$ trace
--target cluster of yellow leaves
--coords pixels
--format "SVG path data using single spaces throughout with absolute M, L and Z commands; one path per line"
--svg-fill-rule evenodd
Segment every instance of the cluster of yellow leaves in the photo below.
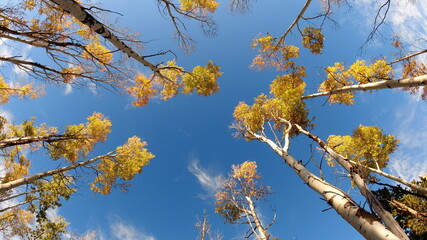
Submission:
M 233 224 L 242 217 L 241 213 L 243 213 L 245 208 L 247 208 L 247 198 L 250 198 L 255 201 L 271 193 L 270 187 L 262 185 L 256 180 L 262 178 L 257 172 L 257 164 L 253 161 L 247 161 L 239 165 L 232 165 L 233 170 L 228 179 L 224 180 L 222 186 L 215 195 L 216 199 L 216 212 L 225 218 L 226 222 Z
M 427 203 L 426 199 L 414 195 L 408 194 L 404 194 L 399 201 L 404 204 L 408 207 L 415 210 L 420 213 L 426 216 L 427 210 Z M 409 216 L 406 220 L 404 224 L 410 228 L 414 233 L 420 236 L 427 236 L 427 222 L 415 217 Z M 427 180 L 424 176 L 424 178 L 420 178 L 420 181 L 413 181 L 412 183 L 420 186 L 426 188 L 427 186 Z M 395 216 L 402 216 L 397 209 L 394 209 L 393 214 Z M 403 214 L 406 215 L 408 214 Z
M 238 179 L 243 179 L 243 181 L 251 182 L 260 177 L 261 176 L 257 175 L 257 165 L 255 161 L 246 161 L 240 165 L 233 165 L 233 172 L 232 177 Z
M 29 99 L 33 99 L 39 96 L 42 92 L 41 90 L 35 89 L 33 85 L 29 84 L 26 84 L 22 86 L 16 85 L 10 85 L 4 81 L 4 80 L 0 75 L 0 104 L 5 104 L 9 102 L 10 98 L 11 97 L 15 96 L 19 99 L 25 98 Z
M 402 75 L 403 78 L 416 77 L 418 76 L 427 74 L 427 66 L 423 63 L 414 59 L 410 59 L 407 63 L 404 64 Z M 419 87 L 406 87 L 403 89 L 411 92 L 409 93 L 416 95 L 419 91 Z M 421 97 L 423 100 L 427 100 L 427 86 L 424 86 L 422 89 Z
M 67 68 L 63 68 L 61 72 L 61 74 L 63 78 L 64 83 L 72 83 L 72 82 L 76 77 L 78 75 L 82 73 L 83 73 L 83 69 L 81 66 L 77 65 L 77 66 Z
M 136 98 L 132 103 L 135 106 L 139 107 L 147 105 L 150 99 L 156 95 L 158 91 L 157 89 L 153 88 L 153 82 L 149 80 L 142 74 L 138 74 L 135 79 L 135 85 L 133 86 L 128 87 L 127 92 L 132 96 Z
M 179 0 L 181 4 L 180 8 L 184 11 L 201 13 L 204 14 L 207 12 L 213 13 L 217 8 L 219 5 L 218 1 L 212 0 Z
M 34 32 L 54 32 L 58 33 L 65 32 L 75 20 L 74 20 L 67 15 L 60 12 L 60 10 L 54 8 L 50 5 L 41 0 L 28 0 L 23 2 L 21 6 L 25 10 L 35 13 L 30 21 L 30 29 Z
M 382 130 L 375 126 L 366 126 L 360 125 L 359 128 L 355 129 L 352 136 L 347 136 L 331 135 L 328 139 L 328 145 L 341 155 L 348 159 L 366 166 L 380 170 L 387 166 L 389 159 L 389 155 L 393 153 L 396 149 L 399 141 L 392 135 L 387 135 L 383 134 Z M 369 175 L 369 171 L 361 170 L 365 178 L 371 178 Z M 329 155 L 328 159 L 328 164 L 333 165 L 333 160 Z
M 19 237 L 23 239 L 27 238 L 28 234 L 31 230 L 30 226 L 34 224 L 34 215 L 30 212 L 26 210 L 17 208 L 14 208 L 0 215 L 0 229 L 2 229 L 2 234 L 9 239 L 13 239 L 13 237 Z
M 324 36 L 321 31 L 321 29 L 316 28 L 309 26 L 308 26 L 304 28 L 302 36 L 302 42 L 303 46 L 307 48 L 314 54 L 320 54 L 323 49 L 324 45 Z
M 301 68 L 289 74 L 286 74 L 281 76 L 277 76 L 272 82 L 270 86 L 270 91 L 276 98 L 280 98 L 287 99 L 292 98 L 296 96 L 302 96 L 305 90 L 306 84 L 303 79 L 303 78 L 307 76 L 305 72 L 304 67 L 300 66 L 298 67 Z
M 49 127 L 45 124 L 44 123 L 38 126 L 34 126 L 35 121 L 33 120 L 36 118 L 32 118 L 32 120 L 25 121 L 21 124 L 17 125 L 9 124 L 7 124 L 7 136 L 5 138 L 23 137 L 36 136 L 40 136 L 48 134 L 54 134 L 58 132 L 57 128 L 55 127 Z M 2 127 L 6 127 L 6 124 L 2 126 Z
M 110 64 L 113 60 L 113 54 L 108 48 L 103 45 L 98 41 L 92 41 L 85 47 L 85 51 L 82 56 L 83 58 L 93 60 L 98 62 L 98 64 Z
M 48 240 L 61 240 L 61 236 L 68 231 L 66 229 L 69 224 L 62 216 L 56 215 L 58 216 L 55 216 L 51 219 L 37 219 L 37 224 L 35 229 L 31 231 L 28 237 L 28 239 Z
M 22 3 L 22 8 L 32 14 L 28 24 L 24 19 L 22 25 L 26 26 L 28 25 L 32 32 L 49 33 L 50 39 L 49 40 L 57 42 L 65 41 L 68 37 L 73 35 L 72 39 L 76 39 L 76 34 L 81 37 L 87 43 L 81 43 L 85 45 L 83 52 L 78 56 L 84 59 L 90 60 L 99 65 L 107 64 L 111 64 L 113 60 L 113 54 L 110 49 L 103 45 L 99 39 L 99 35 L 73 17 L 65 13 L 62 9 L 53 7 L 52 5 L 42 0 L 27 0 Z M 73 78 L 71 74 L 75 73 L 79 75 L 82 71 L 82 68 L 74 67 L 76 68 L 66 68 L 62 70 L 67 75 L 63 75 L 65 82 L 70 82 Z M 64 49 L 65 53 L 68 50 Z
M 328 67 L 324 70 L 327 74 L 327 77 L 325 81 L 320 84 L 319 89 L 320 92 L 328 92 L 335 89 L 351 85 L 354 81 L 349 80 L 350 76 L 348 72 L 344 70 L 345 68 L 343 63 L 338 62 L 333 66 Z M 344 103 L 347 105 L 352 105 L 354 102 L 354 92 L 348 92 L 346 93 L 340 93 L 331 95 L 328 99 L 330 103 Z
M 16 146 L 6 149 L 2 149 L 2 153 L 4 162 L 4 175 L 2 178 L 1 182 L 4 183 L 18 179 L 23 177 L 28 174 L 31 163 L 22 152 L 22 150 L 29 148 L 33 151 L 37 150 L 42 145 L 39 143 L 22 146 Z M 23 123 L 18 125 L 8 124 L 6 118 L 1 118 L 2 122 L 0 126 L 2 135 L 0 141 L 4 139 L 22 138 L 36 136 L 40 136 L 48 134 L 53 134 L 57 132 L 57 129 L 53 127 L 49 128 L 44 124 L 38 126 L 34 126 L 34 121 L 26 121 Z
M 238 124 L 248 130 L 255 133 L 263 131 L 264 125 L 267 121 L 274 121 L 276 130 L 280 130 L 284 125 L 283 119 L 292 123 L 293 124 L 298 124 L 303 127 L 310 128 L 311 124 L 308 118 L 308 112 L 305 104 L 302 99 L 306 83 L 301 79 L 306 75 L 304 71 L 296 71 L 292 73 L 277 77 L 270 86 L 270 90 L 274 97 L 269 99 L 266 95 L 262 94 L 255 99 L 255 103 L 251 106 L 241 101 L 236 107 L 233 116 Z M 298 133 L 295 131 L 291 131 L 289 135 L 293 136 Z
M 87 155 L 93 148 L 96 143 L 105 141 L 112 125 L 110 121 L 100 113 L 95 113 L 86 119 L 89 121 L 85 124 L 71 125 L 67 125 L 65 133 L 66 134 L 79 137 L 78 139 L 66 140 L 58 142 L 51 143 L 48 147 L 49 152 L 52 159 L 56 160 L 57 159 L 64 158 L 74 163 L 76 161 L 81 157 L 85 158 Z
M 61 174 L 56 174 L 58 175 L 53 175 L 50 181 L 41 180 L 36 182 L 31 188 L 34 190 L 40 190 L 30 194 L 26 195 L 26 200 L 37 200 L 38 204 L 38 207 L 33 201 L 30 205 L 29 210 L 33 212 L 38 212 L 39 215 L 45 213 L 49 209 L 53 209 L 62 205 L 60 203 L 61 198 L 65 199 L 69 199 L 71 195 L 77 191 L 76 189 L 71 186 L 74 184 L 73 177 Z M 42 211 L 43 213 L 39 212 Z
M 7 154 L 4 159 L 4 168 L 5 174 L 1 181 L 3 183 L 9 182 L 26 176 L 29 172 L 30 165 L 30 161 L 22 154 L 21 153 L 21 148 L 18 146 L 7 152 Z
M 160 93 L 162 96 L 162 100 L 166 100 L 177 95 L 179 92 L 179 83 L 181 80 L 183 73 L 184 75 L 184 70 L 183 68 L 176 65 L 176 60 L 171 60 L 173 61 L 168 61 L 166 65 L 163 65 L 160 67 L 165 68 L 161 70 L 162 75 L 167 79 L 160 78 L 160 77 L 155 79 L 163 88 L 161 92 Z
M 382 80 L 388 80 L 392 79 L 393 75 L 393 70 L 391 66 L 384 60 L 378 60 L 370 65 L 366 65 L 364 60 L 358 60 L 353 64 L 352 64 L 348 70 L 347 70 L 358 83 L 363 84 L 372 82 L 376 82 Z
M 218 92 L 219 88 L 217 80 L 222 74 L 220 71 L 220 67 L 209 61 L 206 66 L 196 66 L 192 72 L 187 72 L 181 67 L 177 66 L 175 60 L 167 62 L 166 65 L 160 66 L 163 77 L 157 76 L 152 80 L 149 80 L 142 75 L 137 75 L 134 86 L 130 86 L 127 90 L 129 94 L 137 99 L 132 104 L 139 107 L 148 104 L 149 100 L 159 92 L 163 100 L 166 100 L 175 96 L 181 92 L 187 94 L 194 92 L 200 95 L 207 96 Z
M 254 39 L 252 44 L 252 48 L 258 48 L 258 54 L 253 60 L 251 67 L 253 67 L 261 70 L 269 67 L 273 67 L 280 71 L 285 71 L 295 68 L 295 61 L 288 61 L 292 58 L 296 58 L 299 57 L 299 48 L 295 46 L 291 45 L 287 45 L 284 41 L 280 41 L 269 34 L 266 36 L 259 37 Z
M 103 158 L 97 165 L 97 170 L 99 174 L 91 185 L 91 189 L 96 192 L 103 194 L 108 194 L 111 192 L 111 188 L 116 185 L 116 182 L 118 178 L 124 181 L 132 180 L 135 175 L 141 173 L 143 166 L 148 165 L 149 161 L 155 156 L 144 147 L 148 145 L 139 138 L 135 136 L 128 139 L 128 141 L 125 145 L 117 147 L 115 156 Z
M 214 93 L 218 92 L 219 88 L 217 80 L 222 74 L 220 71 L 220 67 L 216 65 L 210 60 L 206 66 L 196 66 L 191 73 L 184 74 L 182 78 L 182 83 L 183 87 L 182 92 L 188 94 L 194 92 L 200 95 L 208 96 Z
M 320 92 L 328 92 L 342 87 L 349 86 L 356 82 L 359 84 L 363 84 L 372 82 L 376 82 L 380 80 L 388 80 L 392 78 L 393 74 L 393 70 L 391 66 L 384 60 L 379 60 L 374 63 L 370 65 L 366 65 L 364 61 L 358 60 L 350 66 L 350 68 L 346 69 L 343 63 L 338 62 L 334 64 L 334 66 L 327 67 L 325 71 L 327 74 L 326 80 L 320 84 L 319 89 Z M 347 105 L 352 105 L 354 102 L 354 94 L 355 93 L 351 92 L 344 93 L 332 94 L 329 98 L 329 103 L 343 103 Z

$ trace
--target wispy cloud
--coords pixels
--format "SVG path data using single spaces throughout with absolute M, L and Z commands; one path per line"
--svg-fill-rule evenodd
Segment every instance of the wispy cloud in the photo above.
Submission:
M 222 174 L 216 174 L 209 170 L 202 167 L 197 159 L 193 159 L 190 163 L 188 167 L 188 170 L 195 176 L 205 192 L 202 194 L 197 195 L 202 199 L 205 200 L 209 198 L 214 196 L 217 191 L 221 186 L 222 182 L 224 178 L 223 178 Z
M 427 122 L 427 105 L 423 102 L 420 101 L 413 96 L 408 96 L 408 101 L 401 106 L 397 106 L 394 118 L 394 122 L 392 128 L 397 130 L 396 137 L 400 140 L 399 149 L 393 156 L 390 162 L 389 167 L 392 173 L 407 180 L 417 180 L 419 176 L 423 176 L 427 175 L 427 150 L 424 145 L 427 141 L 427 125 L 424 124 Z
M 124 221 L 120 218 L 118 216 L 114 216 L 112 220 L 110 222 L 110 227 L 112 234 L 116 240 L 156 240 L 156 238 L 150 234 L 147 233 L 139 229 L 133 225 L 129 223 Z
M 11 57 L 12 55 L 12 48 L 8 45 L 8 41 L 10 40 L 4 38 L 0 38 L 0 55 L 4 57 Z M 6 62 L 1 61 L 0 63 L 0 67 L 1 66 Z
M 6 118 L 9 123 L 11 123 L 12 122 L 14 117 L 13 118 L 13 114 L 10 111 L 6 110 L 4 110 L 4 109 L 0 107 L 0 115 L 5 118 Z
M 385 22 L 390 28 L 394 34 L 398 35 L 403 42 L 415 43 L 421 39 L 427 39 L 427 1 L 392 1 L 388 10 Z M 361 23 L 364 29 L 372 30 L 375 18 L 377 15 L 378 11 L 384 3 L 380 1 L 366 0 L 361 0 L 353 2 L 357 12 L 364 16 Z M 385 13 L 387 8 L 385 6 L 381 11 L 379 16 L 382 17 Z M 366 35 L 366 32 L 362 33 Z
M 67 83 L 65 86 L 64 94 L 67 95 L 71 94 L 73 92 L 73 88 L 71 84 Z
M 427 1 L 393 1 L 389 19 L 391 26 L 395 33 L 399 34 L 399 37 L 403 40 L 407 42 L 413 42 L 423 38 L 427 38 Z

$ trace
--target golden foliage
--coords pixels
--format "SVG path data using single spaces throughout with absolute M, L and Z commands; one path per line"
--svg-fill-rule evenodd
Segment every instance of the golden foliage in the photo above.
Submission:
M 6 183 L 26 176 L 29 172 L 30 165 L 30 161 L 23 155 L 20 153 L 21 149 L 18 145 L 17 147 L 16 147 L 9 151 L 7 156 L 5 159 L 4 168 L 5 174 L 1 181 L 2 183 Z
M 179 0 L 181 4 L 181 10 L 185 11 L 194 12 L 205 14 L 207 12 L 213 13 L 217 8 L 219 5 L 218 1 L 212 0 Z
M 302 42 L 303 46 L 307 48 L 314 54 L 320 54 L 323 49 L 324 45 L 324 36 L 321 31 L 321 29 L 316 28 L 309 26 L 308 26 L 304 28 L 302 36 Z
M 160 93 L 164 101 L 176 95 L 181 92 L 187 94 L 194 92 L 200 95 L 207 96 L 218 92 L 219 88 L 217 80 L 222 74 L 220 71 L 220 67 L 216 65 L 210 60 L 206 66 L 196 66 L 192 72 L 187 72 L 181 67 L 177 66 L 175 60 L 173 60 L 164 65 L 160 66 L 162 74 L 165 78 L 155 77 L 154 80 L 161 89 Z
M 308 111 L 305 104 L 302 99 L 302 95 L 305 90 L 305 83 L 301 78 L 307 75 L 301 70 L 292 73 L 277 77 L 270 86 L 270 90 L 274 97 L 275 98 L 270 98 L 263 94 L 259 95 L 255 100 L 254 104 L 250 106 L 243 102 L 240 102 L 236 107 L 233 115 L 237 124 L 245 129 L 255 133 L 260 132 L 264 130 L 264 124 L 268 121 L 274 121 L 276 130 L 279 130 L 283 128 L 285 124 L 282 120 L 286 120 L 294 124 L 298 124 L 303 127 L 309 128 L 312 126 L 308 117 Z M 290 136 L 295 136 L 298 132 L 291 129 Z M 244 134 L 248 137 L 250 134 Z M 250 137 L 246 139 L 250 140 Z
M 402 76 L 403 78 L 416 77 L 418 76 L 427 74 L 427 66 L 423 63 L 414 59 L 412 59 L 407 62 L 406 62 L 403 69 Z M 404 90 L 409 91 L 410 91 L 410 93 L 415 95 L 419 93 L 419 87 L 405 87 Z M 422 89 L 421 97 L 423 100 L 427 100 L 427 86 L 423 86 Z
M 295 96 L 302 96 L 305 90 L 306 84 L 303 79 L 303 77 L 306 77 L 305 69 L 303 66 L 299 66 L 299 69 L 289 74 L 282 75 L 275 78 L 270 86 L 270 91 L 274 97 L 279 98 L 285 98 L 283 99 L 291 98 Z
M 358 60 L 353 64 L 351 65 L 349 69 L 345 69 L 344 64 L 339 62 L 335 63 L 334 66 L 327 67 L 325 71 L 327 74 L 326 80 L 320 84 L 319 89 L 320 92 L 329 92 L 333 90 L 352 85 L 355 81 L 359 84 L 363 84 L 372 82 L 376 82 L 380 80 L 387 80 L 393 78 L 393 70 L 391 66 L 384 60 L 379 60 L 374 63 L 370 65 L 366 65 L 364 61 Z M 338 103 L 342 104 L 351 105 L 354 103 L 354 92 L 347 92 L 345 93 L 341 93 L 333 94 L 329 97 L 329 101 L 331 104 Z
M 86 59 L 90 59 L 98 62 L 98 64 L 110 64 L 113 60 L 113 56 L 112 52 L 98 41 L 93 41 L 86 45 L 85 50 L 87 50 L 83 53 L 82 57 Z
M 85 158 L 87 155 L 93 148 L 96 143 L 105 141 L 112 125 L 110 121 L 100 113 L 95 113 L 87 118 L 88 122 L 85 124 L 71 125 L 67 125 L 65 133 L 72 136 L 77 136 L 77 139 L 66 140 L 58 142 L 51 143 L 48 147 L 49 153 L 52 159 L 56 160 L 61 158 L 65 158 L 65 159 L 74 163 L 76 161 L 80 158 Z
M 358 83 L 363 84 L 372 82 L 376 82 L 380 80 L 388 80 L 392 79 L 393 75 L 393 70 L 391 66 L 384 60 L 378 60 L 370 65 L 365 65 L 365 61 L 361 60 L 357 60 L 354 64 L 352 64 L 348 70 L 347 70 Z
M 247 161 L 239 165 L 232 165 L 233 170 L 229 178 L 223 181 L 222 186 L 217 192 L 215 196 L 216 198 L 216 212 L 222 216 L 223 216 L 226 221 L 231 224 L 235 223 L 242 217 L 242 213 L 249 208 L 247 204 L 253 204 L 258 200 L 272 193 L 269 187 L 262 185 L 256 180 L 262 178 L 257 172 L 257 164 L 253 161 Z M 252 202 L 248 203 L 248 197 Z
M 188 93 L 197 92 L 199 95 L 208 96 L 214 93 L 218 92 L 219 88 L 217 80 L 222 74 L 220 71 L 220 67 L 216 65 L 210 60 L 207 65 L 203 67 L 204 66 L 196 66 L 191 73 L 184 74 L 182 78 L 182 82 L 183 86 L 182 92 L 188 94 Z
M 382 130 L 375 126 L 366 126 L 360 125 L 359 128 L 355 129 L 352 136 L 347 136 L 331 135 L 328 139 L 328 145 L 334 149 L 334 150 L 348 159 L 366 166 L 380 170 L 386 167 L 390 158 L 389 155 L 393 153 L 396 149 L 399 141 L 392 135 L 387 135 L 383 134 Z M 362 175 L 367 179 L 372 179 L 369 171 L 362 169 Z M 331 164 L 333 159 L 329 156 L 327 161 Z
M 325 72 L 327 73 L 327 77 L 325 81 L 320 84 L 319 89 L 320 92 L 328 92 L 335 89 L 351 85 L 354 81 L 349 80 L 350 74 L 346 71 L 344 71 L 345 68 L 343 63 L 336 62 L 334 66 L 326 67 Z M 334 103 L 344 103 L 347 105 L 352 105 L 354 102 L 354 93 L 350 92 L 344 93 L 334 94 L 329 97 L 329 102 L 333 104 Z
M 2 234 L 9 239 L 13 239 L 13 237 L 21 237 L 22 239 L 26 238 L 31 230 L 30 226 L 34 223 L 34 215 L 30 212 L 26 210 L 17 208 L 14 208 L 0 215 L 0 229 L 2 229 Z
M 255 181 L 253 180 L 261 177 L 258 175 L 257 174 L 257 165 L 255 161 L 246 161 L 240 165 L 233 165 L 233 174 L 231 175 L 232 177 L 237 179 L 241 179 L 246 182 L 250 182 Z
M 133 86 L 128 87 L 127 92 L 132 96 L 136 98 L 132 103 L 134 106 L 139 107 L 147 105 L 150 99 L 156 95 L 158 91 L 157 89 L 153 88 L 153 84 L 152 81 L 148 80 L 143 74 L 138 74 L 135 78 L 135 85 Z
M 98 174 L 94 181 L 90 184 L 93 191 L 103 194 L 108 194 L 112 192 L 111 188 L 116 185 L 117 180 L 120 179 L 124 181 L 132 180 L 135 175 L 141 173 L 143 166 L 148 165 L 149 161 L 154 158 L 153 154 L 147 151 L 145 142 L 142 142 L 140 138 L 135 136 L 128 139 L 128 141 L 125 145 L 117 147 L 115 156 L 108 156 L 102 159 L 96 166 Z
M 284 71 L 291 70 L 295 68 L 295 62 L 289 60 L 292 58 L 296 58 L 299 57 L 299 48 L 295 46 L 285 44 L 285 42 L 278 40 L 269 34 L 266 36 L 262 36 L 254 39 L 252 44 L 252 48 L 258 48 L 258 54 L 253 60 L 251 67 L 256 68 L 260 70 L 264 69 L 268 67 L 273 67 L 277 69 L 277 71 Z
M 179 83 L 182 77 L 184 70 L 183 68 L 176 65 L 176 61 L 174 60 L 172 61 L 168 61 L 166 65 L 161 65 L 160 67 L 162 68 L 161 73 L 166 79 L 160 77 L 156 77 L 155 80 L 158 83 L 163 87 L 162 91 L 160 93 L 162 96 L 162 100 L 166 100 L 177 95 L 179 92 Z
M 84 70 L 83 69 L 81 66 L 78 65 L 74 67 L 64 68 L 63 67 L 62 72 L 61 76 L 62 76 L 65 83 L 72 83 L 72 82 L 78 75 L 82 74 Z
M 5 82 L 3 78 L 0 75 L 0 104 L 5 104 L 9 102 L 11 96 L 12 97 L 16 97 L 19 99 L 25 98 L 28 99 L 33 99 L 38 97 L 42 92 L 41 90 L 37 89 L 31 84 L 26 84 L 22 86 L 16 85 L 18 84 L 11 85 Z

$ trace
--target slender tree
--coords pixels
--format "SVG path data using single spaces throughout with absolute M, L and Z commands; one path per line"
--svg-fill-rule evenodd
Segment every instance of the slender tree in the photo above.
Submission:
M 268 232 L 269 227 L 274 223 L 274 221 L 267 226 L 261 221 L 259 213 L 256 209 L 259 200 L 265 200 L 267 196 L 271 193 L 270 187 L 261 185 L 258 181 L 261 177 L 257 172 L 257 166 L 255 162 L 246 161 L 240 165 L 233 165 L 233 170 L 229 178 L 224 181 L 221 188 L 216 194 L 216 212 L 225 218 L 226 222 L 232 224 L 246 224 L 250 228 L 245 238 L 248 238 L 252 235 L 261 240 L 266 240 L 270 239 L 270 235 Z
M 94 176 L 93 182 L 89 184 L 91 189 L 95 192 L 103 194 L 110 194 L 114 186 L 121 186 L 125 189 L 128 183 L 136 174 L 141 173 L 143 167 L 155 156 L 147 151 L 145 143 L 135 136 L 129 139 L 127 143 L 106 154 L 88 159 L 95 145 L 106 140 L 112 123 L 100 113 L 94 113 L 85 124 L 68 125 L 63 133 L 59 133 L 56 127 L 48 127 L 44 124 L 35 127 L 35 120 L 25 122 L 19 125 L 9 124 L 3 117 L 2 119 L 0 147 L 4 162 L 4 173 L 0 185 L 0 201 L 2 205 L 0 212 L 0 224 L 3 236 L 8 237 L 16 236 L 21 237 L 27 236 L 31 239 L 58 239 L 66 230 L 68 223 L 59 216 L 53 218 L 48 216 L 48 212 L 61 205 L 63 200 L 69 199 L 76 191 L 74 180 L 81 175 L 69 170 L 88 169 Z M 23 154 L 24 150 L 44 153 L 53 161 L 60 162 L 59 167 L 37 173 L 30 173 L 31 161 L 29 157 Z
M 20 0 L 2 7 L 0 15 L 0 37 L 12 45 L 19 45 L 39 49 L 44 52 L 48 60 L 44 62 L 28 59 L 24 56 L 0 56 L 0 61 L 8 63 L 26 73 L 33 79 L 51 82 L 63 85 L 109 87 L 118 91 L 127 93 L 135 97 L 134 105 L 139 106 L 146 105 L 151 98 L 159 94 L 165 100 L 178 94 L 195 92 L 207 96 L 218 91 L 217 79 L 221 74 L 218 66 L 210 62 L 204 66 L 196 66 L 192 71 L 188 71 L 177 65 L 175 59 L 168 59 L 165 64 L 163 59 L 156 63 L 150 62 L 148 58 L 161 57 L 169 52 L 164 52 L 144 55 L 137 50 L 143 48 L 139 41 L 130 35 L 125 35 L 113 27 L 101 22 L 95 15 L 101 8 L 71 0 L 61 1 L 39 0 L 32 1 Z M 169 13 L 175 12 L 184 17 L 207 23 L 205 11 L 212 12 L 216 9 L 216 2 L 210 0 L 208 4 L 201 4 L 196 1 L 186 1 L 178 5 L 168 1 L 159 0 L 158 4 L 166 4 L 167 9 L 175 9 Z M 40 89 L 43 85 L 35 86 L 31 83 L 19 83 L 4 80 L 0 78 L 1 103 L 6 103 L 12 95 L 21 98 L 34 98 L 42 93 Z M 137 63 L 151 70 L 153 76 L 144 76 L 126 59 L 134 59 Z M 171 15 L 175 26 L 182 22 L 175 16 Z M 181 39 L 186 42 L 184 34 L 179 34 Z M 104 44 L 103 39 L 110 43 Z M 177 28 L 179 33 L 181 28 Z

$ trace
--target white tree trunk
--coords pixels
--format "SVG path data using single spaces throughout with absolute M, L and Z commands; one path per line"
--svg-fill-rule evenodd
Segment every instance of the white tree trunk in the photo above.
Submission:
M 30 176 L 11 181 L 6 183 L 0 184 L 0 195 L 7 191 L 12 189 L 26 184 L 30 184 L 36 181 L 45 177 L 51 176 L 59 173 L 63 173 L 68 171 L 74 169 L 88 165 L 96 161 L 108 156 L 113 156 L 114 151 L 113 151 L 106 154 L 86 161 L 80 162 L 64 167 L 57 169 L 47 171 Z
M 152 70 L 155 74 L 159 74 L 159 68 L 153 64 L 149 62 L 142 56 L 137 53 L 131 48 L 122 41 L 102 23 L 95 19 L 91 14 L 86 11 L 86 9 L 74 0 L 49 0 L 62 8 L 66 12 L 73 16 L 78 20 L 103 37 L 112 44 L 118 49 L 124 53 L 129 57 L 134 59 Z
M 47 134 L 49 135 L 40 136 L 36 136 L 20 137 L 5 139 L 0 141 L 0 149 L 13 146 L 20 145 L 28 144 L 38 142 L 55 142 L 73 139 L 77 139 L 80 137 L 76 135 L 65 135 L 51 134 Z
M 391 214 L 383 208 L 381 204 L 371 191 L 362 177 L 358 173 L 356 169 L 349 163 L 349 161 L 340 155 L 331 148 L 323 141 L 318 137 L 305 130 L 301 127 L 296 124 L 295 125 L 300 132 L 306 135 L 315 141 L 331 156 L 343 167 L 350 173 L 355 184 L 373 209 L 379 216 L 385 224 L 394 234 L 402 239 L 409 240 L 409 239 L 403 230 L 395 220 Z
M 391 239 L 396 240 L 400 239 L 382 224 L 376 216 L 368 212 L 359 206 L 343 191 L 315 175 L 306 169 L 305 166 L 296 160 L 287 152 L 282 149 L 271 140 L 258 134 L 251 133 L 255 138 L 269 145 L 296 173 L 308 186 L 320 194 L 336 211 L 343 218 L 366 239 L 371 240 L 385 240 Z
M 267 240 L 269 239 L 269 235 L 266 230 L 263 226 L 259 218 L 257 213 L 256 213 L 254 204 L 251 198 L 246 196 L 246 199 L 250 209 L 250 213 L 253 219 L 256 226 L 257 236 L 259 236 L 259 239 L 262 240 Z
M 305 99 L 313 98 L 323 96 L 328 96 L 334 94 L 350 92 L 355 91 L 363 91 L 383 89 L 390 88 L 415 87 L 420 86 L 427 86 L 427 75 L 422 75 L 417 77 L 400 79 L 389 80 L 385 80 L 371 83 L 347 86 L 335 89 L 330 91 L 317 93 L 301 97 Z
M 376 173 L 385 177 L 403 184 L 410 188 L 415 192 L 424 195 L 426 198 L 427 196 L 427 188 L 423 187 L 420 186 L 407 181 L 401 178 L 390 174 L 380 170 L 366 166 L 356 162 L 350 160 L 349 162 L 353 165 L 363 168 Z

